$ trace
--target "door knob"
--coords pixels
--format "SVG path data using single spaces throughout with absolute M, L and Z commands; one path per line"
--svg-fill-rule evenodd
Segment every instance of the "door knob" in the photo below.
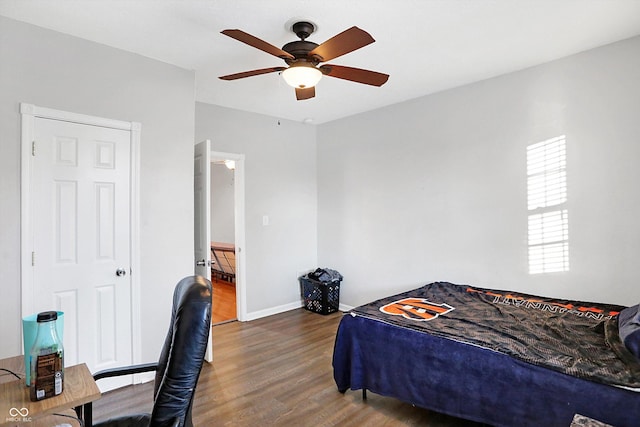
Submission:
M 121 277 L 126 275 L 126 270 L 122 268 L 118 268 L 116 271 L 116 276 Z

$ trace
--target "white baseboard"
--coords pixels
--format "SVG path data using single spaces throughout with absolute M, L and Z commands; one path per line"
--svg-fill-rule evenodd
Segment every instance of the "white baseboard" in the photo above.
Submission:
M 304 306 L 304 301 L 298 301 L 287 304 L 274 307 L 249 313 L 247 313 L 247 321 L 256 320 L 265 317 L 300 308 Z M 347 305 L 343 304 L 339 304 L 339 311 L 343 312 L 347 312 L 354 308 L 354 306 Z
M 343 312 L 347 312 L 355 308 L 354 306 L 346 305 L 341 303 L 340 305 L 339 303 L 339 310 Z
M 154 372 L 143 372 L 145 373 L 134 374 L 133 377 L 133 383 L 136 384 L 146 383 L 147 382 L 154 381 L 156 373 Z
M 291 303 L 262 310 L 257 311 L 255 312 L 247 313 L 247 321 L 255 320 L 261 318 L 281 313 L 302 307 L 304 303 L 301 301 L 297 301 Z

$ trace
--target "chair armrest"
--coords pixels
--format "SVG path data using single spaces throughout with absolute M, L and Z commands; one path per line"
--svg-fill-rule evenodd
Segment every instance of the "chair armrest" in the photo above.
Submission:
M 125 375 L 154 371 L 158 370 L 158 365 L 157 361 L 152 363 L 148 363 L 107 369 L 96 372 L 93 376 L 96 381 L 100 379 Z M 88 402 L 81 407 L 76 407 L 75 409 L 78 416 L 84 418 L 85 427 L 92 427 L 92 402 Z M 179 419 L 173 423 L 172 427 L 178 427 L 179 423 Z
M 152 363 L 141 364 L 121 367 L 102 370 L 97 372 L 93 374 L 94 380 L 98 380 L 104 378 L 133 374 L 152 371 L 156 371 L 158 369 L 158 365 L 157 361 Z

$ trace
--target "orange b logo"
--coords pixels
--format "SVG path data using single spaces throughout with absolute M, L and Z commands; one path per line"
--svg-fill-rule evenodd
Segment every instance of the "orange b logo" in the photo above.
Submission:
M 409 320 L 424 321 L 432 320 L 438 317 L 439 315 L 448 313 L 455 308 L 445 303 L 440 304 L 436 304 L 422 298 L 406 298 L 386 305 L 380 308 L 381 312 L 391 315 L 401 316 Z

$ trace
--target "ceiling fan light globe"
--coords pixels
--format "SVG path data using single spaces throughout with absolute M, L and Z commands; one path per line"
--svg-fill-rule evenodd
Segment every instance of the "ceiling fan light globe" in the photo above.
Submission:
M 322 76 L 322 72 L 318 69 L 312 66 L 292 66 L 282 71 L 282 76 L 287 84 L 295 88 L 301 89 L 314 87 L 320 80 Z

